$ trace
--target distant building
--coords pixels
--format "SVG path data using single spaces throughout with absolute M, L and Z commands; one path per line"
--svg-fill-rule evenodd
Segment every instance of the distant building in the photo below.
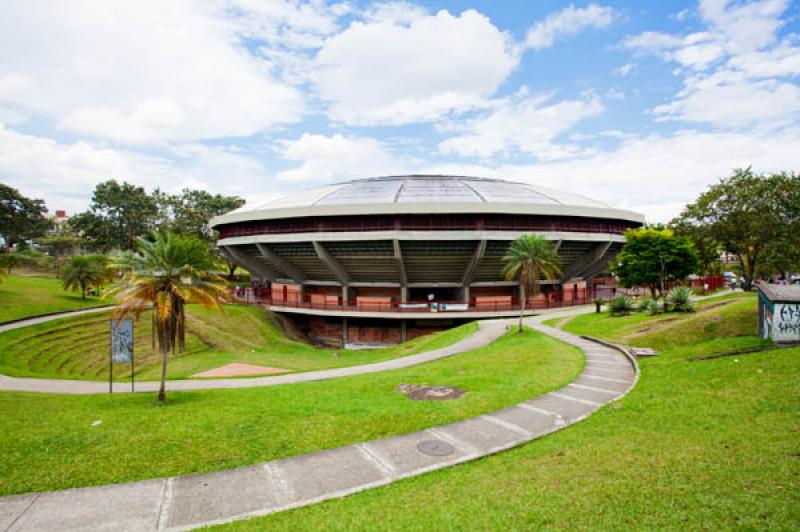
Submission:
M 219 247 L 263 285 L 265 303 L 271 310 L 295 317 L 314 339 L 331 343 L 395 343 L 439 327 L 478 317 L 509 316 L 519 311 L 519 283 L 502 278 L 503 257 L 511 241 L 524 234 L 537 233 L 552 241 L 563 263 L 563 277 L 553 285 L 543 284 L 544 294 L 530 300 L 528 306 L 547 304 L 549 298 L 579 303 L 593 277 L 608 276 L 608 264 L 623 247 L 625 230 L 641 226 L 645 217 L 632 211 L 618 209 L 575 193 L 502 180 L 458 176 L 412 175 L 363 179 L 316 188 L 265 204 L 245 207 L 211 220 L 212 227 L 219 231 Z

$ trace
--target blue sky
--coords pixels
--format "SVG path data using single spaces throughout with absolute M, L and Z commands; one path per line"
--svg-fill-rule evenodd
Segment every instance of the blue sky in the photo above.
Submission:
M 86 207 L 95 183 L 112 177 L 173 192 L 188 186 L 245 196 L 252 203 L 333 181 L 384 174 L 431 172 L 492 176 L 563 188 L 645 213 L 651 221 L 667 221 L 709 184 L 738 167 L 752 165 L 758 172 L 797 171 L 800 164 L 800 30 L 798 2 L 782 0 L 671 2 L 619 1 L 597 2 L 407 2 L 240 0 L 121 2 L 103 1 L 47 2 L 34 0 L 0 4 L 0 180 L 70 213 Z

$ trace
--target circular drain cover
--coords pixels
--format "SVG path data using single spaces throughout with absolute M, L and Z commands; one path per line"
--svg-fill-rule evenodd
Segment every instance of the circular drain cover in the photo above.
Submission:
M 455 449 L 451 444 L 438 440 L 426 440 L 417 444 L 418 450 L 424 454 L 432 456 L 446 456 L 454 453 Z

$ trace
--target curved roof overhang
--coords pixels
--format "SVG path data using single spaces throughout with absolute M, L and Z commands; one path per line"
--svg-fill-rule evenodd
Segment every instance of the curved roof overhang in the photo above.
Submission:
M 557 216 L 571 216 L 600 219 L 623 220 L 643 224 L 645 220 L 644 215 L 628 210 L 604 207 L 598 207 L 520 203 L 430 202 L 400 204 L 388 203 L 341 205 L 318 205 L 298 207 L 271 208 L 243 211 L 236 211 L 220 216 L 214 217 L 210 222 L 211 228 L 233 223 L 251 221 L 328 216 L 381 215 L 400 214 L 448 214 L 481 213 Z

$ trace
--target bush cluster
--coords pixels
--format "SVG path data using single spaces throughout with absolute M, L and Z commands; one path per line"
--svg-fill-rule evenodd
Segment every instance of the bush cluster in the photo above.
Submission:
M 633 311 L 643 312 L 651 315 L 655 315 L 665 311 L 682 312 L 695 312 L 695 306 L 692 300 L 693 290 L 686 286 L 676 286 L 667 293 L 663 303 L 649 296 L 644 296 L 637 302 L 625 294 L 618 294 L 608 303 L 610 316 L 624 316 L 629 314 Z

